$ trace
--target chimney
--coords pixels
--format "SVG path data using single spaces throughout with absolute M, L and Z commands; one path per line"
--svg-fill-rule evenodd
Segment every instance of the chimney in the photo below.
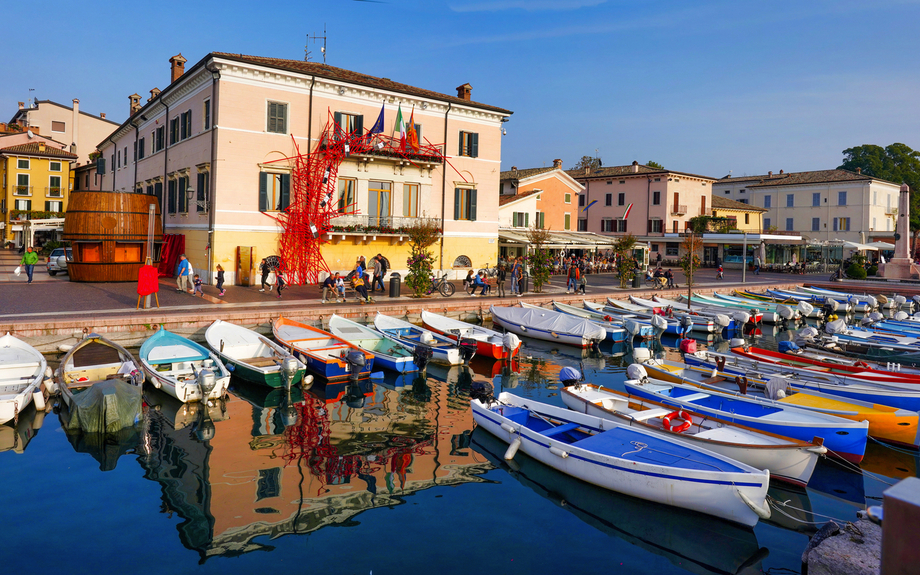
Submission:
M 631 170 L 634 173 L 638 173 L 639 171 L 639 165 L 637 161 L 633 161 L 632 163 Z
M 779 172 L 780 175 L 783 175 L 784 174 L 784 170 L 781 169 Z
M 471 100 L 471 94 L 472 86 L 468 83 L 467 83 L 457 87 L 457 97 L 464 100 L 469 101 Z
M 71 133 L 72 131 L 72 142 L 74 149 L 79 139 L 79 99 L 72 99 L 73 109 L 73 115 Z
M 157 88 L 156 87 L 150 90 L 150 96 L 147 101 L 148 103 L 159 95 L 161 91 Z
M 516 166 L 512 166 L 511 169 L 512 172 L 516 172 L 517 171 L 517 167 Z
M 102 119 L 106 119 L 106 114 L 103 112 L 100 113 L 100 118 Z
M 861 174 L 861 167 L 857 167 L 856 170 L 857 174 Z
M 141 109 L 140 99 L 141 97 L 139 94 L 135 93 L 129 96 L 130 107 L 129 116 L 132 115 Z
M 562 160 L 560 159 L 554 159 L 553 161 L 553 165 L 554 169 L 561 169 L 562 165 Z
M 24 109 L 25 105 L 24 102 L 18 102 L 18 106 L 20 110 Z
M 768 177 L 772 177 L 773 173 L 774 172 L 770 171 L 768 173 Z
M 171 83 L 176 81 L 184 72 L 184 66 L 187 61 L 181 54 L 172 57 L 169 61 L 171 64 Z

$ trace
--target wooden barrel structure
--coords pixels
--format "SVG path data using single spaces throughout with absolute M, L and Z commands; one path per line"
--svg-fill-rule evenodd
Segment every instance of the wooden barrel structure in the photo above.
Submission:
M 88 282 L 137 282 L 139 269 L 147 259 L 148 220 L 149 206 L 155 205 L 152 264 L 157 265 L 161 251 L 163 234 L 159 203 L 155 196 L 128 192 L 100 191 L 75 191 L 71 194 L 65 217 L 63 239 L 72 242 L 73 261 L 68 262 L 68 273 L 71 281 Z

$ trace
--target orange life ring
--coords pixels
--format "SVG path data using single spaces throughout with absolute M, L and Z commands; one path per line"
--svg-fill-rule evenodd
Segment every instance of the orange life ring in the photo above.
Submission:
M 861 361 L 857 361 L 854 363 L 854 367 L 870 368 L 869 367 L 869 366 L 866 362 L 859 360 Z
M 692 424 L 692 419 L 690 415 L 681 409 L 667 415 L 662 418 L 662 423 L 665 430 L 671 431 L 677 433 L 681 433 L 689 429 Z M 681 419 L 683 422 L 679 425 L 672 426 L 671 421 L 673 419 Z
M 606 321 L 608 321 L 608 322 L 613 320 L 613 317 L 609 315 L 606 315 L 602 318 Z

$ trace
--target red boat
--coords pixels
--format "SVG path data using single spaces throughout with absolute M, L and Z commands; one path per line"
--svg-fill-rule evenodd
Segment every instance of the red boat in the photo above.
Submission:
M 480 326 L 475 325 L 423 310 L 421 316 L 424 325 L 433 331 L 448 337 L 473 339 L 477 341 L 477 356 L 498 359 L 504 359 L 514 355 L 519 351 L 522 342 L 513 334 L 505 334 Z

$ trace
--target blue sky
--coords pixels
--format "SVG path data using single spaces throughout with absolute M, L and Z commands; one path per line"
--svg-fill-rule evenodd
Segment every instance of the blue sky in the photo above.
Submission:
M 204 3 L 167 0 L 153 3 L 101 2 L 83 5 L 51 0 L 36 4 L 19 2 L 5 6 L 4 53 L 0 91 L 0 115 L 4 121 L 14 114 L 18 103 L 32 97 L 68 103 L 76 96 L 85 112 L 103 112 L 120 123 L 127 115 L 129 93 L 147 95 L 153 86 L 164 88 L 169 82 L 169 57 L 181 51 L 191 64 L 213 50 L 302 60 L 306 35 L 321 35 L 326 25 L 329 64 L 447 93 L 466 81 L 473 85 L 473 99 L 515 111 L 503 140 L 502 169 L 547 166 L 557 157 L 569 168 L 582 156 L 598 154 L 607 166 L 654 160 L 672 169 L 713 176 L 834 168 L 842 162 L 842 149 L 868 143 L 884 145 L 899 141 L 920 150 L 920 80 L 915 39 L 920 0 L 757 1 L 483 0 L 380 1 L 330 0 L 326 2 L 276 0 L 270 3 L 231 0 Z M 54 13 L 64 14 L 67 24 L 51 28 Z M 321 59 L 318 45 L 312 45 L 314 59 Z

